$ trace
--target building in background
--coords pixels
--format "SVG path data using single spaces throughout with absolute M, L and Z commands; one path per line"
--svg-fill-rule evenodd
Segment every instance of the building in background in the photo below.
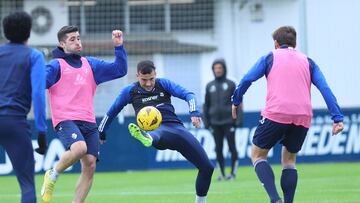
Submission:
M 360 7 L 360 2 L 353 0 L 338 1 L 334 0 L 320 0 L 316 1 L 300 0 L 162 0 L 55 0 L 48 1 L 40 0 L 1 0 L 0 5 L 0 15 L 4 16 L 9 12 L 16 9 L 22 9 L 31 13 L 34 19 L 34 27 L 29 43 L 38 47 L 50 56 L 52 48 L 57 44 L 56 31 L 66 24 L 74 24 L 80 26 L 84 48 L 84 54 L 105 57 L 113 57 L 109 33 L 114 29 L 122 29 L 125 33 L 125 42 L 129 55 L 129 73 L 127 77 L 99 87 L 97 96 L 95 100 L 95 109 L 98 116 L 103 115 L 120 88 L 126 83 L 135 81 L 135 64 L 140 60 L 147 58 L 153 60 L 159 69 L 158 74 L 172 79 L 198 94 L 198 101 L 202 102 L 205 84 L 213 77 L 209 69 L 214 58 L 223 57 L 228 62 L 229 70 L 229 76 L 238 81 L 248 70 L 259 55 L 265 54 L 272 49 L 271 33 L 276 28 L 282 25 L 293 25 L 298 32 L 298 49 L 308 54 L 318 62 L 330 85 L 339 99 L 339 103 L 345 107 L 360 107 L 360 99 L 352 95 L 360 86 L 356 78 L 360 73 L 360 67 L 355 61 L 360 40 L 356 40 L 360 33 L 360 27 L 355 25 L 360 16 L 357 11 Z M 260 111 L 263 105 L 261 98 L 265 97 L 266 91 L 265 80 L 255 85 L 245 96 L 246 104 L 245 111 Z M 324 108 L 325 104 L 321 99 L 320 93 L 314 91 L 313 102 L 315 108 Z M 175 101 L 176 109 L 184 109 L 183 113 L 187 113 L 186 106 L 180 102 Z M 125 114 L 132 114 L 132 109 L 128 108 Z M 99 99 L 106 97 L 110 99 Z
M 356 60 L 358 53 L 360 30 L 356 19 L 360 19 L 360 1 L 355 0 L 215 0 L 0 0 L 0 18 L 15 10 L 25 10 L 33 16 L 34 24 L 29 44 L 40 48 L 49 59 L 52 50 L 57 44 L 56 32 L 65 24 L 74 24 L 80 26 L 85 55 L 98 56 L 113 61 L 111 34 L 112 29 L 122 29 L 125 34 L 125 44 L 129 58 L 129 71 L 126 77 L 98 86 L 95 101 L 95 111 L 98 118 L 102 117 L 124 85 L 136 80 L 136 65 L 138 61 L 145 59 L 153 60 L 158 68 L 158 74 L 181 84 L 188 89 L 194 91 L 201 105 L 205 92 L 205 86 L 214 76 L 209 68 L 215 58 L 224 58 L 227 62 L 228 77 L 237 81 L 249 70 L 259 55 L 266 54 L 273 49 L 272 32 L 281 25 L 293 25 L 298 32 L 298 49 L 307 54 L 316 61 L 325 75 L 340 104 L 345 111 L 345 129 L 342 134 L 331 139 L 331 123 L 327 112 L 315 109 L 313 122 L 299 157 L 299 162 L 340 161 L 358 161 L 360 150 L 360 97 L 358 96 L 360 68 Z M 119 116 L 119 122 L 113 122 L 107 146 L 102 149 L 102 163 L 97 170 L 103 171 L 117 170 L 189 167 L 181 154 L 168 151 L 145 151 L 128 138 L 126 124 L 133 121 L 132 107 L 128 105 L 124 116 Z M 239 164 L 250 164 L 251 140 L 266 93 L 266 83 L 263 77 L 245 95 L 245 112 L 244 127 L 236 131 L 236 145 L 238 146 Z M 188 107 L 182 102 L 175 99 L 174 105 L 185 124 L 202 144 L 211 160 L 215 160 L 214 143 L 210 133 L 204 129 L 191 129 L 188 116 Z M 49 127 L 49 150 L 44 158 L 35 154 L 36 163 L 34 171 L 39 172 L 51 168 L 65 149 Z M 0 150 L 0 174 L 12 174 L 12 167 L 8 156 Z M 318 91 L 313 91 L 313 106 L 317 109 L 325 109 L 325 103 Z M 0 43 L 6 40 L 0 31 Z M 76 166 L 69 171 L 80 171 Z M 229 150 L 224 144 L 224 154 Z M 274 149 L 274 154 L 281 152 Z M 270 160 L 279 163 L 281 160 Z M 37 145 L 35 139 L 32 144 Z

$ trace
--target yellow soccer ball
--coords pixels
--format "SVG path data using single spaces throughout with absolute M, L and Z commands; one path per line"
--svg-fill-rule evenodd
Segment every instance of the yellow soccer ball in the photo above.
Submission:
M 146 131 L 151 131 L 157 129 L 160 125 L 162 121 L 162 116 L 160 112 L 156 107 L 150 106 L 145 106 L 147 107 L 143 107 L 138 113 L 136 118 L 138 126 L 142 129 Z

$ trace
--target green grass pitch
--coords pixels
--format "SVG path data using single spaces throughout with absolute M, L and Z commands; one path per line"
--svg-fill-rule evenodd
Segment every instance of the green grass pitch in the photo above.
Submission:
M 194 184 L 197 172 L 194 168 L 187 170 L 169 170 L 122 172 L 106 173 L 96 173 L 94 181 L 93 187 L 87 199 L 87 203 L 171 203 L 182 203 L 195 202 L 195 193 Z M 360 163 L 353 163 L 302 164 L 297 165 L 299 177 L 295 199 L 296 203 L 360 203 Z M 236 181 L 218 182 L 216 179 L 219 171 L 215 171 L 207 200 L 208 203 L 236 203 L 241 202 L 258 203 L 269 202 L 265 192 L 258 180 L 252 167 L 239 167 Z M 60 203 L 71 202 L 76 181 L 79 174 L 65 174 L 60 176 L 55 188 L 55 192 L 53 198 L 53 203 Z M 0 202 L 9 203 L 20 202 L 19 191 L 15 176 L 2 176 L 0 179 Z M 274 167 L 279 193 L 282 194 L 279 184 L 279 179 L 281 170 L 279 164 Z M 42 184 L 42 175 L 37 175 L 36 180 L 38 198 L 38 202 L 40 202 L 39 192 Z

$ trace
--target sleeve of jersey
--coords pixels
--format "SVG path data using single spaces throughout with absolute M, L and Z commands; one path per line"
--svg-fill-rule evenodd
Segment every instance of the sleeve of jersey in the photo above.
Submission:
M 311 79 L 313 84 L 315 85 L 322 95 L 326 103 L 327 107 L 330 112 L 333 121 L 336 122 L 342 122 L 343 120 L 343 115 L 335 97 L 327 83 L 325 78 L 323 74 L 318 66 L 314 61 L 309 58 L 308 60 L 309 62 L 311 73 Z
M 159 80 L 160 84 L 164 87 L 167 92 L 168 92 L 173 96 L 181 99 L 187 101 L 187 102 L 189 106 L 189 111 L 191 116 L 196 116 L 198 117 L 202 115 L 198 109 L 196 100 L 195 95 L 194 93 L 189 91 L 183 87 L 167 79 L 162 79 L 164 78 L 160 79 Z
M 205 100 L 203 106 L 203 121 L 205 126 L 209 126 L 209 110 L 210 102 L 208 86 L 206 88 L 205 96 Z
M 134 85 L 130 85 L 121 90 L 121 91 L 119 95 L 106 114 L 103 118 L 98 128 L 99 132 L 105 132 L 111 124 L 113 120 L 119 113 L 130 101 L 130 92 L 133 86 Z
M 46 114 L 45 91 L 45 79 L 46 75 L 45 70 L 45 63 L 44 56 L 38 51 L 34 49 L 33 50 L 31 54 L 31 76 L 32 96 L 33 104 L 35 119 L 35 123 L 37 128 L 39 132 L 46 132 L 47 128 L 46 123 Z
M 60 66 L 58 60 L 51 60 L 46 66 L 46 86 L 47 90 L 49 88 L 57 82 L 60 78 Z
M 239 84 L 236 88 L 232 96 L 232 103 L 236 106 L 238 106 L 243 100 L 243 96 L 252 83 L 260 78 L 265 75 L 265 71 L 267 68 L 267 59 L 270 55 L 270 54 L 260 58 L 253 66 L 245 75 L 242 79 Z
M 115 61 L 111 62 L 107 62 L 93 57 L 87 57 L 87 58 L 92 69 L 93 70 L 95 82 L 99 85 L 99 84 L 122 77 L 126 75 L 128 70 L 127 58 L 127 54 L 125 49 L 123 46 L 119 46 L 114 48 L 115 56 Z

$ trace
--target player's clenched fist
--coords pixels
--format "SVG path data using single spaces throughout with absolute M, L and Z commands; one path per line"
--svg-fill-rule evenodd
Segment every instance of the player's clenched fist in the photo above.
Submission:
M 118 30 L 113 30 L 112 33 L 112 38 L 114 46 L 119 46 L 123 44 L 123 35 L 122 31 Z

